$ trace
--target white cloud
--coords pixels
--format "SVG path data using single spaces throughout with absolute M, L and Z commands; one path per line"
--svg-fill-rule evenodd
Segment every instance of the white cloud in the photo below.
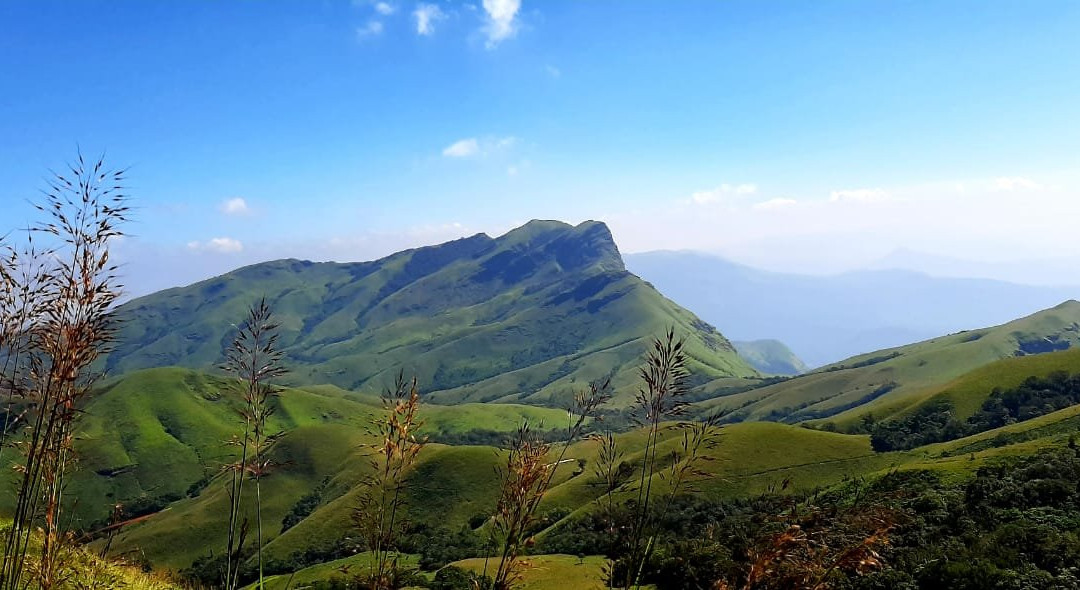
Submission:
M 769 200 L 755 204 L 753 208 L 760 210 L 777 210 L 790 208 L 798 204 L 798 200 L 787 198 L 774 198 Z
M 388 16 L 392 14 L 396 11 L 396 8 L 392 5 L 386 2 L 376 2 L 374 8 L 377 13 L 384 16 Z
M 1008 191 L 1035 190 L 1043 188 L 1041 184 L 1033 180 L 1023 177 L 998 177 L 993 180 L 993 189 L 997 191 Z
M 356 32 L 357 38 L 361 40 L 380 35 L 383 31 L 383 22 L 376 20 L 370 20 L 367 24 L 362 27 L 357 27 Z
M 561 78 L 561 70 L 553 65 L 546 65 L 545 70 L 548 75 L 553 78 Z
M 413 15 L 416 22 L 416 32 L 420 35 L 427 36 L 434 33 L 436 22 L 447 17 L 438 6 L 433 4 L 426 4 L 422 3 L 413 11 Z
M 453 143 L 445 148 L 442 152 L 443 156 L 455 158 L 465 158 L 474 156 L 479 153 L 479 141 L 475 138 L 466 138 Z
M 249 214 L 251 211 L 245 199 L 240 197 L 236 197 L 227 200 L 222 203 L 219 208 L 224 214 L 236 216 Z
M 690 198 L 690 202 L 700 205 L 704 205 L 719 202 L 733 196 L 743 196 L 755 194 L 757 191 L 757 186 L 751 183 L 747 183 L 735 185 L 725 183 L 714 189 L 703 191 L 699 191 L 692 194 Z
M 486 48 L 492 49 L 502 41 L 512 37 L 516 34 L 518 27 L 515 19 L 521 5 L 521 0 L 483 0 L 482 4 L 487 16 L 487 22 L 484 28 L 487 38 Z
M 214 252 L 224 254 L 231 254 L 238 253 L 243 251 L 243 245 L 240 241 L 233 238 L 225 237 L 217 237 L 205 242 L 194 241 L 188 242 L 187 246 L 188 250 L 204 252 Z
M 490 155 L 508 150 L 517 143 L 517 138 L 510 136 L 503 137 L 465 138 L 453 143 L 442 150 L 442 156 L 453 158 L 467 158 Z
M 889 193 L 880 188 L 872 188 L 868 189 L 850 189 L 831 191 L 829 201 L 834 203 L 843 202 L 873 203 L 886 201 L 890 199 Z

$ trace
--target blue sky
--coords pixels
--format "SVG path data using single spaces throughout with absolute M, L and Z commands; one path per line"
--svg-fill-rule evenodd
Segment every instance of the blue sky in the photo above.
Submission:
M 280 257 L 357 260 L 477 232 L 499 233 L 531 218 L 607 220 L 624 251 L 685 248 L 711 251 L 765 267 L 822 272 L 859 267 L 901 248 L 942 256 L 984 260 L 1080 257 L 1080 236 L 1072 227 L 1080 212 L 1080 3 L 1068 1 L 801 2 L 477 0 L 473 2 L 30 2 L 8 0 L 0 5 L 0 208 L 5 227 L 21 223 L 44 175 L 81 149 L 127 167 L 139 211 L 124 247 L 136 291 L 188 281 L 252 261 Z

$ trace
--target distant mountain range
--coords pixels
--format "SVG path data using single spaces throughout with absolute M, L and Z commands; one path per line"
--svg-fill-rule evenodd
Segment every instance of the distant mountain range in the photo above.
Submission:
M 723 377 L 755 377 L 758 373 L 740 357 L 722 334 L 627 271 L 606 225 L 588 221 L 575 227 L 557 221 L 534 221 L 495 239 L 482 234 L 434 246 L 405 251 L 376 261 L 344 264 L 282 260 L 253 265 L 186 287 L 171 289 L 131 301 L 120 308 L 122 324 L 117 347 L 105 360 L 108 373 L 116 375 L 139 369 L 173 366 L 204 370 L 217 366 L 247 306 L 265 296 L 281 324 L 281 341 L 293 384 L 332 384 L 352 390 L 379 392 L 402 370 L 418 376 L 429 400 L 445 403 L 493 401 L 564 405 L 572 390 L 609 375 L 620 393 L 619 402 L 629 403 L 637 387 L 637 368 L 650 341 L 671 327 L 686 338 L 695 376 L 701 382 Z
M 1080 285 L 1080 259 L 1063 257 L 991 262 L 974 261 L 925 253 L 908 249 L 899 249 L 867 266 L 867 270 L 907 270 L 939 277 L 968 278 L 987 278 L 1029 285 L 1062 286 L 1066 285 L 1075 286 Z
M 657 287 L 663 294 L 693 311 L 737 341 L 768 339 L 780 340 L 810 366 L 819 366 L 872 350 L 887 348 L 961 330 L 1003 323 L 1080 296 L 1080 287 L 1036 287 L 984 279 L 939 278 L 904 270 L 877 270 L 853 272 L 832 276 L 812 276 L 762 271 L 702 253 L 657 251 L 624 256 L 628 269 Z

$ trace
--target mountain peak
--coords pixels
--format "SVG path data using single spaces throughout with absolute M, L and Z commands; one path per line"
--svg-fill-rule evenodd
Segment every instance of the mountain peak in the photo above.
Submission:
M 350 264 L 282 262 L 252 266 L 200 284 L 151 295 L 125 304 L 119 311 L 124 320 L 117 346 L 103 361 L 109 373 L 169 365 L 206 369 L 217 365 L 239 312 L 256 298 L 265 296 L 281 325 L 280 340 L 294 383 L 329 384 L 356 390 L 377 391 L 401 371 L 417 375 L 433 402 L 509 400 L 561 405 L 568 390 L 610 372 L 626 403 L 635 388 L 638 360 L 653 336 L 674 325 L 687 336 L 696 371 L 708 378 L 757 375 L 720 335 L 689 312 L 666 299 L 626 269 L 608 227 L 592 220 L 574 226 L 556 221 L 535 221 L 495 238 L 481 235 L 397 253 L 376 261 Z
M 574 226 L 561 221 L 545 220 L 533 220 L 520 227 L 510 231 L 496 239 L 499 247 L 509 252 L 527 253 L 532 259 L 552 257 L 562 270 L 569 271 L 592 267 L 605 271 L 626 271 L 623 261 L 609 229 L 603 222 L 589 220 Z

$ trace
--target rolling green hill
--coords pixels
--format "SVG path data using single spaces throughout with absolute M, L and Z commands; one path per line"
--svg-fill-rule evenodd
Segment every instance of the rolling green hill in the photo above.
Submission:
M 71 494 L 74 499 L 74 525 L 90 529 L 109 515 L 113 504 L 123 503 L 134 516 L 188 496 L 194 483 L 203 485 L 233 459 L 227 441 L 238 433 L 237 397 L 229 392 L 229 381 L 186 369 L 167 368 L 139 371 L 105 384 L 85 408 L 76 442 L 80 460 L 71 477 Z M 374 395 L 349 393 L 332 386 L 282 390 L 274 399 L 276 409 L 268 430 L 288 433 L 276 451 L 283 454 L 280 463 L 290 466 L 281 473 L 281 480 L 294 468 L 306 470 L 304 480 L 294 489 L 298 499 L 328 475 L 338 474 L 338 462 L 365 442 L 372 418 L 382 411 L 381 401 Z M 480 429 L 510 432 L 524 419 L 558 428 L 567 419 L 563 410 L 512 404 L 464 404 L 453 406 L 426 406 L 424 432 L 432 436 Z M 0 512 L 9 512 L 12 497 L 0 494 Z M 327 463 L 320 458 L 325 455 L 335 458 Z
M 910 412 L 937 401 L 947 401 L 958 418 L 966 418 L 975 413 L 995 388 L 1007 389 L 1016 387 L 1029 377 L 1045 377 L 1056 371 L 1063 371 L 1069 373 L 1080 373 L 1080 347 L 1049 353 L 1006 358 L 986 365 L 972 371 L 934 390 L 928 391 L 926 398 L 906 411 Z
M 757 375 L 717 330 L 662 296 L 650 285 L 627 271 L 606 225 L 588 221 L 575 227 L 556 221 L 533 221 L 496 239 L 482 234 L 439 245 L 402 252 L 374 262 L 343 264 L 283 260 L 254 265 L 188 287 L 172 289 L 131 301 L 119 309 L 122 325 L 115 349 L 104 362 L 110 375 L 153 367 L 180 366 L 208 371 L 217 365 L 247 307 L 265 295 L 281 324 L 281 339 L 292 384 L 333 384 L 349 390 L 379 389 L 401 370 L 418 376 L 431 402 L 446 403 L 501 401 L 562 406 L 573 387 L 611 375 L 624 403 L 632 398 L 634 371 L 649 340 L 673 325 L 686 339 L 693 371 L 702 380 Z
M 1077 406 L 1033 420 L 954 441 L 903 452 L 873 453 L 866 436 L 831 433 L 774 423 L 733 424 L 725 427 L 719 444 L 706 468 L 713 476 L 697 485 L 706 496 L 717 499 L 750 497 L 777 488 L 786 481 L 790 492 L 832 487 L 858 477 L 875 477 L 897 469 L 930 469 L 958 478 L 968 476 L 987 460 L 1009 455 L 1027 454 L 1045 446 L 1062 446 L 1080 423 Z M 330 549 L 351 535 L 351 511 L 357 500 L 355 485 L 367 470 L 366 461 L 358 446 L 363 437 L 351 429 L 330 425 L 299 428 L 289 434 L 274 456 L 283 461 L 279 472 L 264 485 L 264 511 L 270 539 L 265 552 L 270 561 L 289 561 L 300 552 Z M 501 452 L 489 447 L 429 445 L 412 472 L 408 516 L 411 521 L 456 530 L 475 517 L 488 514 L 494 506 L 498 482 L 496 469 L 504 458 Z M 144 521 L 124 528 L 113 544 L 118 552 L 140 551 L 158 567 L 180 569 L 223 544 L 221 516 L 226 510 L 223 488 L 213 484 L 196 497 L 182 500 Z M 539 510 L 542 514 L 555 510 L 569 511 L 569 518 L 594 508 L 593 500 L 599 492 L 590 471 L 596 456 L 596 442 L 584 441 L 569 449 L 567 457 L 586 461 L 583 471 L 571 465 L 561 470 Z M 310 515 L 282 534 L 276 525 L 293 504 L 321 482 L 328 482 L 324 499 Z M 638 431 L 618 435 L 629 462 L 640 460 L 642 437 Z M 660 448 L 662 453 L 678 444 L 677 432 L 668 432 Z M 661 494 L 667 483 L 658 476 L 653 488 Z M 621 495 L 628 498 L 634 493 L 628 490 Z
M 271 539 L 265 550 L 270 560 L 284 560 L 299 552 L 333 546 L 351 534 L 351 512 L 357 501 L 357 483 L 369 469 L 360 445 L 364 436 L 355 430 L 332 424 L 299 428 L 287 434 L 274 454 L 281 467 L 263 486 L 265 522 L 270 523 Z M 839 482 L 851 474 L 886 469 L 896 460 L 890 455 L 873 454 L 866 436 L 836 434 L 772 423 L 759 423 L 728 426 L 708 468 L 717 476 L 701 486 L 707 494 L 717 498 L 759 493 L 788 477 L 794 489 L 803 490 Z M 409 477 L 409 520 L 456 531 L 472 518 L 492 513 L 498 492 L 497 468 L 505 458 L 502 452 L 490 447 L 428 445 Z M 119 552 L 139 550 L 157 565 L 179 570 L 224 542 L 222 515 L 227 513 L 224 489 L 214 482 L 196 497 L 181 500 L 145 521 L 126 527 L 113 543 Z M 552 489 L 540 507 L 541 514 L 556 508 L 572 511 L 589 508 L 598 493 L 590 472 L 598 450 L 595 441 L 582 441 L 568 451 L 568 458 L 585 460 L 584 472 L 571 465 L 559 470 Z M 281 534 L 277 525 L 293 504 L 322 481 L 327 481 L 323 503 L 300 523 Z M 629 462 L 640 460 L 644 438 L 637 431 L 618 435 Z M 675 430 L 666 432 L 661 452 L 674 449 L 681 437 Z M 659 475 L 654 485 L 660 491 L 667 484 Z
M 741 357 L 763 374 L 790 376 L 801 374 L 807 371 L 808 367 L 783 343 L 777 340 L 769 340 L 739 341 L 734 341 L 733 344 Z
M 962 332 L 914 344 L 861 355 L 798 377 L 764 387 L 714 398 L 699 404 L 702 412 L 728 411 L 735 420 L 779 420 L 793 422 L 806 420 L 831 421 L 841 426 L 854 423 L 869 413 L 880 420 L 898 413 L 940 392 L 942 387 L 975 369 L 1005 358 L 1030 356 L 1080 345 L 1080 302 L 1069 301 L 1053 308 L 995 327 Z
M 1080 405 L 957 440 L 900 452 L 874 453 L 866 435 L 841 434 L 770 422 L 725 425 L 719 444 L 705 468 L 713 476 L 697 485 L 707 497 L 718 499 L 753 497 L 788 481 L 790 491 L 828 488 L 857 477 L 874 477 L 898 469 L 931 469 L 955 478 L 967 477 L 984 462 L 1004 456 L 1027 454 L 1044 447 L 1064 445 L 1080 426 Z M 347 393 L 331 386 L 281 391 L 281 426 L 288 431 L 272 452 L 277 467 L 263 488 L 265 520 L 269 533 L 266 554 L 271 563 L 292 562 L 297 554 L 330 550 L 351 536 L 351 509 L 357 504 L 358 484 L 370 468 L 361 444 L 370 441 L 362 426 L 379 408 L 372 396 Z M 495 502 L 503 452 L 490 447 L 429 444 L 409 476 L 409 519 L 415 523 L 455 530 L 491 512 Z M 224 543 L 222 517 L 226 512 L 224 487 L 216 479 L 196 494 L 169 504 L 166 509 L 123 529 L 113 544 L 117 553 L 140 552 L 156 565 L 178 571 Z M 1077 350 L 1002 360 L 977 369 L 937 390 L 937 394 L 971 405 L 986 395 L 981 383 L 1013 381 L 1075 366 Z M 163 397 L 150 386 L 158 378 L 162 389 L 170 383 L 202 383 L 201 388 L 188 388 L 188 395 L 202 400 L 194 404 L 204 410 L 193 431 L 179 439 L 193 446 L 213 447 L 230 413 L 223 401 L 206 399 L 216 379 L 185 370 L 167 369 L 137 373 L 143 396 L 129 389 L 122 399 Z M 539 510 L 543 515 L 556 510 L 570 518 L 592 509 L 598 492 L 592 473 L 599 443 L 587 439 L 568 448 L 569 464 L 559 471 Z M 478 405 L 442 406 L 428 404 L 421 411 L 433 431 L 444 431 L 467 422 L 509 428 L 529 411 L 531 419 L 555 419 L 559 411 L 525 406 Z M 306 494 L 321 489 L 319 504 L 296 525 L 282 532 L 279 523 Z M 617 435 L 627 462 L 640 462 L 644 434 L 635 430 Z M 115 413 L 109 417 L 120 440 L 131 440 L 130 428 Z M 658 451 L 661 456 L 679 445 L 679 433 L 667 431 Z M 109 397 L 131 386 L 123 380 L 94 400 L 96 404 L 116 403 Z M 658 476 L 653 489 L 662 492 L 668 484 Z M 160 485 L 151 475 L 139 480 L 146 486 Z M 332 568 L 315 568 L 304 575 L 333 572 Z M 160 415 L 142 422 L 163 423 Z M 93 453 L 108 445 L 86 448 Z M 162 403 L 175 406 L 166 394 Z

